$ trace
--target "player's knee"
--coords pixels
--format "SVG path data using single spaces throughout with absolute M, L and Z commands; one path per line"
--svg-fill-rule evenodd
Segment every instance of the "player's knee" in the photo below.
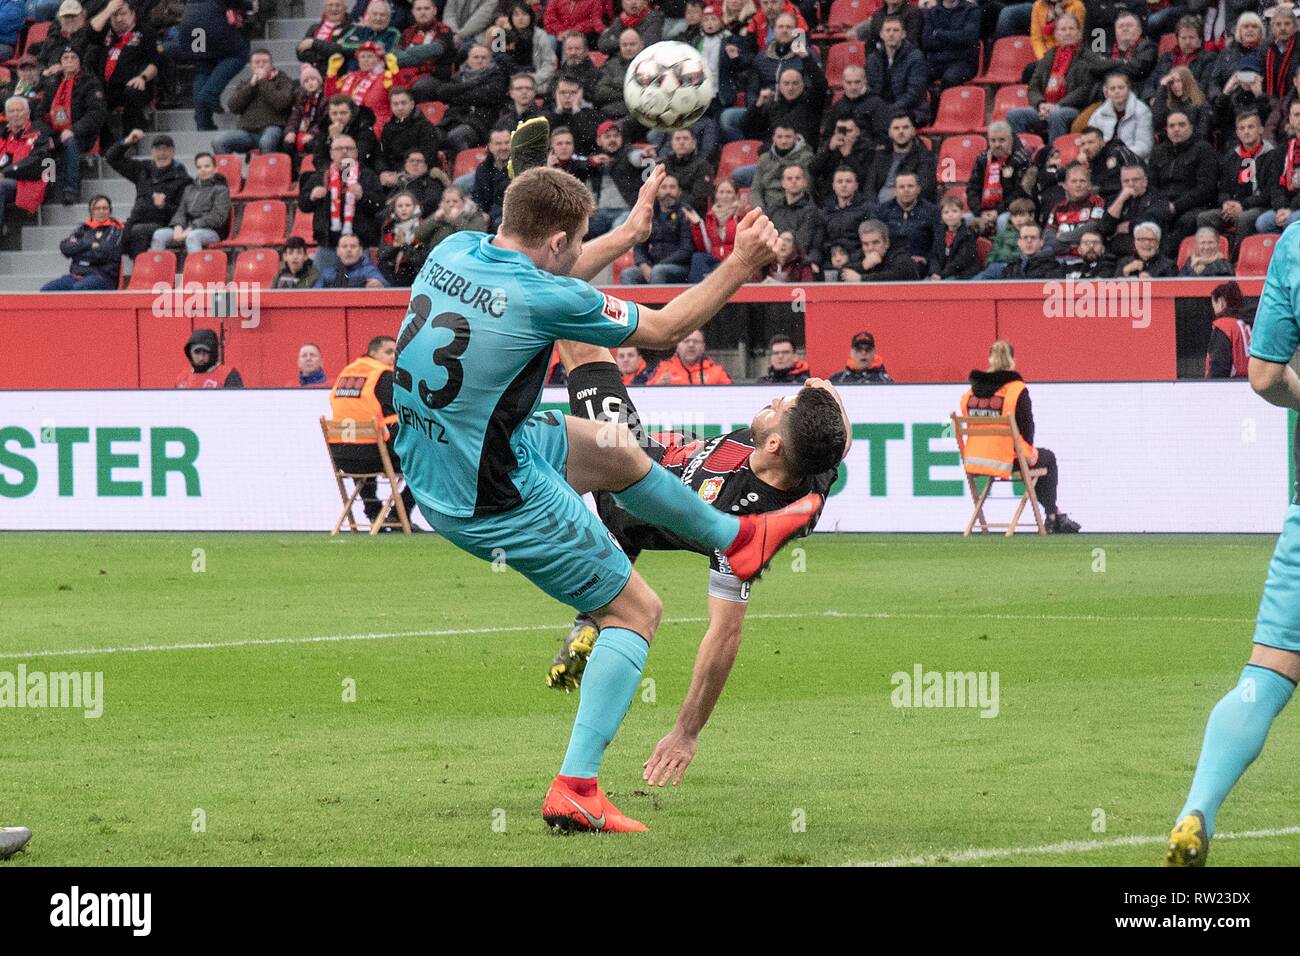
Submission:
M 661 599 L 653 590 L 647 589 L 647 593 L 644 611 L 648 626 L 647 641 L 651 640 L 656 632 L 662 618 L 663 604 Z
M 620 480 L 629 484 L 639 479 L 645 472 L 645 463 L 648 459 L 644 450 L 638 442 L 635 436 L 625 423 L 607 423 L 602 430 L 602 445 L 606 450 L 605 460 L 610 471 L 610 480 Z

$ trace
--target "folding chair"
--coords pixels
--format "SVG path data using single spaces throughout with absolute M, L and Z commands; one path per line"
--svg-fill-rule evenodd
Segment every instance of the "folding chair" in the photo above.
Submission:
M 376 519 L 368 525 L 369 535 L 377 535 L 383 527 L 401 528 L 406 535 L 412 534 L 409 520 L 401 494 L 401 478 L 394 471 L 382 428 L 377 418 L 364 422 L 348 420 L 330 420 L 322 416 L 320 422 L 329 460 L 343 504 L 343 509 L 331 532 L 331 536 L 338 535 L 344 521 L 348 521 L 350 533 L 362 530 L 353 514 L 353 506 L 365 481 L 384 479 L 388 484 L 389 492 Z M 384 469 L 377 472 L 346 472 L 336 464 L 330 451 L 330 442 L 360 442 L 375 440 Z M 350 479 L 353 483 L 352 492 L 348 493 L 344 479 Z M 389 520 L 390 512 L 396 511 L 396 520 Z
M 953 431 L 974 506 L 974 511 L 963 532 L 963 537 L 970 536 L 977 520 L 982 534 L 995 529 L 1005 529 L 1005 536 L 1011 537 L 1018 528 L 1036 527 L 1040 535 L 1047 534 L 1035 489 L 1036 481 L 1047 473 L 1047 468 L 1030 468 L 1025 457 L 1024 445 L 1013 416 L 962 416 L 952 412 Z M 1014 481 L 1017 477 L 1024 481 L 1024 489 L 1010 524 L 991 523 L 985 517 L 984 506 L 996 481 Z M 981 438 L 1011 438 L 1015 452 L 1015 459 L 1008 463 L 969 459 L 967 452 L 967 443 L 972 433 Z M 1035 523 L 1021 523 L 1020 519 L 1027 503 L 1031 505 Z M 977 478 L 987 479 L 982 490 L 977 489 Z

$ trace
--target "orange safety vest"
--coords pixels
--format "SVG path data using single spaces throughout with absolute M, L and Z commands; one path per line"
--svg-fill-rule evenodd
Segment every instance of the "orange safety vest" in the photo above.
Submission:
M 384 416 L 381 405 L 375 394 L 375 388 L 379 379 L 384 373 L 394 371 L 392 366 L 366 355 L 356 359 L 342 370 L 330 393 L 331 418 L 337 421 L 369 422 L 373 419 L 382 419 L 385 440 L 389 437 L 388 425 L 397 423 L 397 415 Z M 376 444 L 375 439 L 363 439 L 348 444 Z
M 732 384 L 732 380 L 723 366 L 715 362 L 707 356 L 703 356 L 697 364 L 687 367 L 675 353 L 668 359 L 660 363 L 656 371 L 647 384 L 651 385 Z
M 967 473 L 1008 478 L 1018 465 L 1012 435 L 980 435 L 978 426 L 972 425 L 967 432 L 965 455 L 965 469 Z M 968 389 L 961 399 L 961 413 L 963 417 L 1008 416 L 1014 421 L 1017 402 L 1026 387 L 1024 381 L 1014 380 L 1000 387 L 992 396 L 985 398 L 974 397 L 972 389 Z M 1038 450 L 1022 437 L 1026 460 L 1031 467 L 1037 463 Z

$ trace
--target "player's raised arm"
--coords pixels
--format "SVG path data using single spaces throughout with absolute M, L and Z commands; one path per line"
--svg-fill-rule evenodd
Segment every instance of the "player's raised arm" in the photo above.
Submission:
M 735 662 L 742 636 L 742 626 L 747 604 L 709 596 L 709 627 L 698 649 L 690 687 L 678 715 L 674 728 L 660 740 L 654 752 L 644 765 L 643 778 L 652 785 L 678 784 L 695 754 L 698 736 L 713 711 Z
M 571 271 L 572 276 L 590 282 L 608 265 L 639 243 L 647 240 L 651 234 L 655 202 L 659 187 L 666 174 L 665 168 L 660 164 L 655 166 L 641 187 L 636 202 L 624 223 L 592 241 L 584 245 L 581 255 Z
M 700 283 L 684 291 L 660 310 L 640 306 L 638 327 L 622 344 L 659 349 L 671 348 L 687 335 L 700 328 L 711 319 L 741 286 L 757 271 L 775 259 L 778 231 L 760 209 L 755 208 L 746 214 L 739 224 L 733 253 Z

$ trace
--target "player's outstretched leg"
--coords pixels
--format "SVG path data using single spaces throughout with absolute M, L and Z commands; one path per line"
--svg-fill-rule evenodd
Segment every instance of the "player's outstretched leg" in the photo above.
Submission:
M 0 859 L 6 859 L 23 849 L 32 838 L 31 830 L 25 827 L 15 826 L 0 827 Z
M 1252 663 L 1246 666 L 1236 687 L 1217 703 L 1208 720 L 1202 749 L 1188 797 L 1171 834 L 1165 860 L 1167 866 L 1204 866 L 1218 810 L 1235 784 L 1262 750 L 1270 725 L 1292 696 L 1296 684 L 1280 673 Z
M 643 832 L 649 828 L 619 812 L 601 790 L 597 778 L 606 750 L 622 722 L 639 685 L 649 646 L 663 609 L 658 598 L 635 570 L 616 599 L 594 614 L 602 624 L 598 640 L 585 668 L 578 710 L 563 764 L 544 800 L 542 811 L 545 823 L 560 829 L 606 832 Z
M 573 626 L 563 641 L 561 649 L 552 662 L 547 675 L 547 686 L 569 693 L 580 686 L 583 673 L 599 633 L 597 622 L 587 613 L 579 613 L 576 617 Z

